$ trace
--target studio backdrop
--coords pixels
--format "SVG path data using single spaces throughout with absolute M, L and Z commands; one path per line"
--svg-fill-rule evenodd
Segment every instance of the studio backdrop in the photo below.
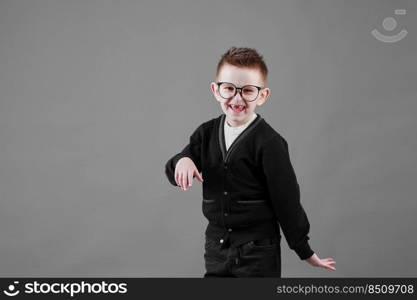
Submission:
M 207 223 L 202 214 L 202 185 L 196 179 L 191 189 L 185 192 L 169 183 L 164 172 L 165 162 L 184 147 L 194 129 L 203 122 L 223 113 L 209 89 L 220 56 L 231 46 L 256 48 L 268 65 L 271 97 L 256 111 L 288 141 L 291 158 L 300 186 L 301 201 L 311 223 L 310 246 L 322 257 L 333 257 L 337 263 L 335 272 L 313 267 L 299 259 L 282 238 L 282 277 L 382 277 L 417 276 L 416 238 L 417 124 L 417 34 L 416 1 L 271 0 L 267 1 L 60 1 L 0 0 L 0 276 L 123 276 L 146 277 L 202 277 L 204 270 L 204 233 Z

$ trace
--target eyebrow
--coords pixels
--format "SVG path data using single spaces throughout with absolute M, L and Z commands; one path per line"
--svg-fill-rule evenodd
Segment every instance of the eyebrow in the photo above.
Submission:
M 236 84 L 232 82 L 226 81 L 221 81 L 219 80 L 215 83 L 220 83 L 224 82 L 225 83 L 229 83 L 234 85 L 238 88 L 241 88 L 247 86 L 253 86 L 257 87 L 262 88 L 262 85 L 251 84 L 247 84 L 240 86 L 239 86 Z

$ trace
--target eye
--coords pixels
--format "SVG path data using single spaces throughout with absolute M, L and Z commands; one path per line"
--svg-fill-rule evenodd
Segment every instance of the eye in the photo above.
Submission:
M 251 94 L 256 92 L 255 89 L 251 88 L 245 88 L 243 91 L 243 93 L 247 94 Z

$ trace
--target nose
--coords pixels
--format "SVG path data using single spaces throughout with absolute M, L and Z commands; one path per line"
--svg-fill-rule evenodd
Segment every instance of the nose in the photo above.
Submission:
M 234 97 L 229 100 L 230 102 L 229 101 L 230 106 L 231 104 L 240 105 L 245 105 L 245 102 L 241 95 L 241 90 L 238 90 Z M 236 98 L 236 102 L 235 100 Z

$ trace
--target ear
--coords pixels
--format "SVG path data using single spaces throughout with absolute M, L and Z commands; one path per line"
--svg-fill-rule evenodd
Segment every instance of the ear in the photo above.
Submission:
M 215 82 L 211 82 L 210 85 L 210 89 L 214 96 L 216 94 L 217 90 L 217 84 Z
M 211 82 L 210 85 L 210 89 L 213 95 L 217 101 L 220 101 L 220 96 L 218 94 L 218 86 L 215 82 Z
M 265 103 L 269 96 L 270 96 L 271 90 L 268 88 L 263 88 L 265 89 L 261 90 L 259 97 L 257 101 L 257 105 L 259 106 Z

